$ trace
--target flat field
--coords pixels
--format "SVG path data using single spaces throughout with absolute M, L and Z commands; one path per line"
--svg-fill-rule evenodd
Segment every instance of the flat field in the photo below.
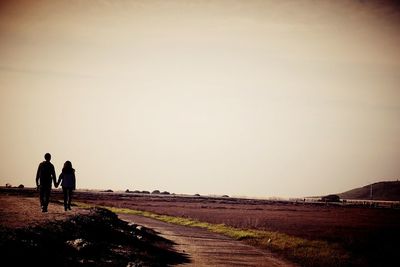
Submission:
M 123 193 L 101 193 L 93 195 L 84 193 L 76 196 L 79 201 L 100 205 L 148 211 L 160 214 L 188 218 L 215 224 L 223 224 L 237 228 L 273 231 L 310 240 L 325 241 L 340 247 L 347 251 L 350 256 L 347 262 L 336 263 L 339 265 L 378 266 L 397 266 L 397 254 L 400 249 L 400 209 L 382 208 L 373 208 L 364 206 L 327 204 L 323 203 L 311 203 L 234 198 L 146 195 Z M 317 262 L 309 265 L 319 265 Z M 292 260 L 296 260 L 295 256 Z
M 159 214 L 186 218 L 214 224 L 221 224 L 242 229 L 250 229 L 270 231 L 286 234 L 290 237 L 294 237 L 312 241 L 322 241 L 335 246 L 347 252 L 349 256 L 345 261 L 331 263 L 331 266 L 398 266 L 398 259 L 397 254 L 400 249 L 400 209 L 388 208 L 377 208 L 349 205 L 338 205 L 318 203 L 261 200 L 255 199 L 165 195 L 102 192 L 76 191 L 74 200 L 88 204 L 152 212 Z M 299 258 L 289 252 L 285 256 L 303 265 L 312 266 L 323 266 L 321 262 L 315 261 L 310 263 L 299 261 Z M 56 189 L 53 197 L 61 199 L 61 194 Z

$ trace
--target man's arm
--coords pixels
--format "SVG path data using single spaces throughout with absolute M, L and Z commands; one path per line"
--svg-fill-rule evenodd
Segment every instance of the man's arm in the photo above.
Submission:
M 64 179 L 63 174 L 62 172 L 59 176 L 56 187 L 58 187 L 63 179 Z
M 52 167 L 52 172 L 53 182 L 55 187 L 59 187 L 58 186 L 56 179 L 56 175 L 55 170 L 53 165 Z
M 41 165 L 40 163 L 37 170 L 36 179 L 36 186 L 38 187 L 39 186 L 39 182 L 41 169 Z

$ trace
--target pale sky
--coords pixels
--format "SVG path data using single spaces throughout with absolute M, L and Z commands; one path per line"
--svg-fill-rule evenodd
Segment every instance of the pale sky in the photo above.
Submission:
M 203 1 L 130 1 L 116 0 L 60 1 L 45 0 L 41 1 L 0 1 L 0 121 L 1 129 L 0 152 L 0 184 L 34 186 L 37 167 L 46 152 L 50 152 L 58 176 L 65 161 L 70 160 L 76 170 L 78 189 L 144 190 L 157 190 L 179 193 L 221 194 L 256 197 L 298 197 L 341 192 L 373 182 L 400 179 L 400 6 L 388 1 L 253 1 L 249 0 Z

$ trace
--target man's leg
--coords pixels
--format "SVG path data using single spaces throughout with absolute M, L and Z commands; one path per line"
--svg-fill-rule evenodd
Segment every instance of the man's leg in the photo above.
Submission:
M 44 191 L 43 186 L 40 186 L 39 189 L 39 193 L 40 205 L 43 210 L 44 202 Z
M 50 196 L 51 187 L 43 187 L 43 198 L 42 202 L 43 206 L 42 208 L 42 212 L 47 212 L 48 204 L 49 204 Z

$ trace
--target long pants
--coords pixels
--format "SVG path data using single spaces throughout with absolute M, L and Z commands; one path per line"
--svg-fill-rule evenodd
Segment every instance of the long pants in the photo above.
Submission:
M 40 186 L 40 204 L 42 208 L 46 208 L 47 209 L 50 199 L 51 186 Z
M 70 208 L 72 199 L 72 190 L 73 192 L 72 188 L 63 187 L 62 190 L 63 188 L 64 202 L 64 207 L 66 208 Z

